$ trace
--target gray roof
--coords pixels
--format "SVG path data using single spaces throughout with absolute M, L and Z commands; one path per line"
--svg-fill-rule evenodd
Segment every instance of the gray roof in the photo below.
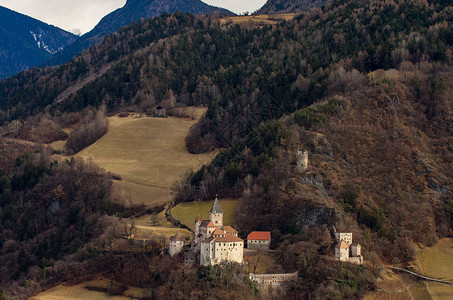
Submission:
M 210 211 L 210 213 L 223 213 L 223 210 L 222 210 L 219 202 L 217 198 L 217 195 L 216 197 L 212 207 Z

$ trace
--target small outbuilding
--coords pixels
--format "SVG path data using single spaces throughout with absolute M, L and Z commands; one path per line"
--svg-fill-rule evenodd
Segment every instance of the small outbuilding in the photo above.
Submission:
M 247 237 L 247 248 L 253 250 L 269 250 L 271 242 L 271 233 L 269 232 L 259 231 L 255 231 L 250 233 Z
M 170 256 L 173 256 L 179 254 L 183 249 L 185 244 L 185 240 L 181 235 L 179 232 L 175 234 L 177 235 L 171 237 L 170 239 L 169 252 Z
M 157 106 L 157 107 L 148 110 L 148 114 L 153 117 L 167 117 L 166 109 L 161 106 Z

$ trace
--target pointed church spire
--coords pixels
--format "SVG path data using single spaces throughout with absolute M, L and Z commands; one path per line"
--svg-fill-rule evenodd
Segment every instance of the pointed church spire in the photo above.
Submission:
M 199 214 L 197 214 L 197 218 L 196 218 L 195 222 L 201 222 L 201 219 Z
M 223 210 L 221 208 L 220 204 L 218 200 L 217 195 L 216 196 L 216 197 L 212 207 L 210 211 L 210 213 L 222 213 L 223 215 Z

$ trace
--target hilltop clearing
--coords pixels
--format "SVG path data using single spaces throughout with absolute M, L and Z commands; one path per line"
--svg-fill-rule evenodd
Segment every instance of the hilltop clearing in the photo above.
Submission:
M 132 204 L 144 204 L 149 207 L 171 202 L 172 188 L 177 181 L 183 181 L 190 172 L 198 170 L 202 165 L 207 164 L 215 157 L 216 152 L 198 155 L 191 154 L 187 151 L 184 140 L 188 133 L 190 128 L 197 120 L 173 117 L 163 118 L 154 118 L 150 117 L 138 118 L 131 116 L 126 118 L 114 117 L 109 118 L 110 124 L 107 134 L 92 145 L 75 155 L 86 160 L 91 160 L 98 165 L 108 171 L 121 176 L 122 181 L 114 181 L 114 185 L 124 197 L 129 198 Z M 199 117 L 203 109 L 197 109 Z
M 287 13 L 285 14 L 268 14 L 270 15 L 263 14 L 259 15 L 231 16 L 222 17 L 219 24 L 228 26 L 237 24 L 241 25 L 250 24 L 255 26 L 274 25 L 283 21 L 289 21 L 298 15 L 294 13 Z
M 264 14 L 287 13 L 299 13 L 303 11 L 308 11 L 314 8 L 323 6 L 330 1 L 328 0 L 268 0 L 263 7 L 256 12 L 258 14 Z

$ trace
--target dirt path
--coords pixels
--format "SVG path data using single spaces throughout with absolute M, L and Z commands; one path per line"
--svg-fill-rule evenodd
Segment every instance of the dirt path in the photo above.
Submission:
M 389 268 L 391 269 L 408 273 L 421 279 L 436 282 L 451 285 L 453 285 L 453 282 L 449 281 L 442 280 L 426 276 L 409 270 L 398 267 L 393 266 Z

